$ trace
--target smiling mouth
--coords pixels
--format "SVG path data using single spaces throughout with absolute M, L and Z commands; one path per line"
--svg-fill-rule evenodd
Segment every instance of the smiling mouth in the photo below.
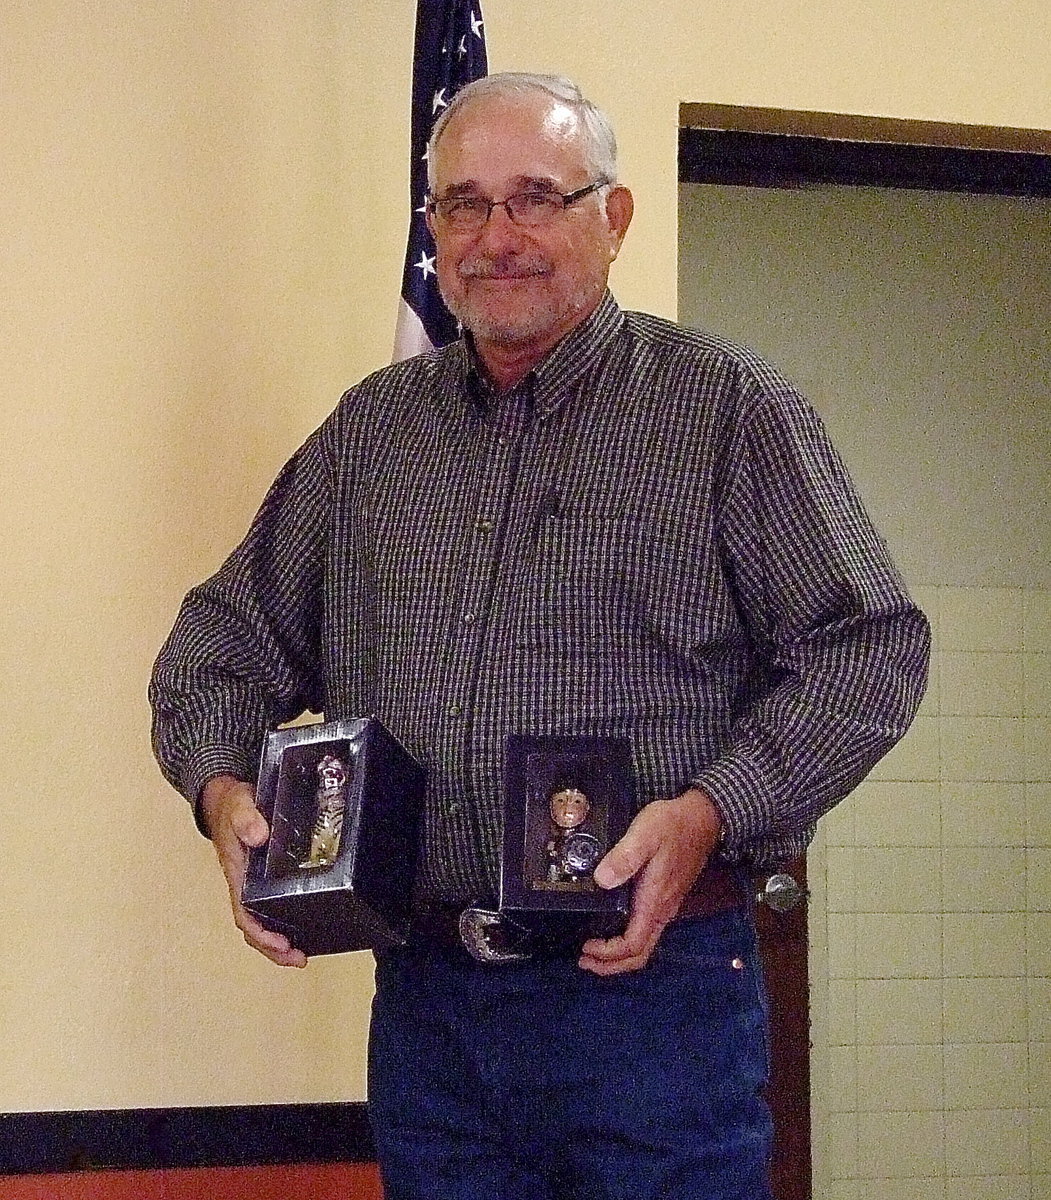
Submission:
M 502 261 L 479 261 L 462 263 L 458 273 L 465 282 L 477 281 L 503 283 L 515 283 L 545 277 L 551 273 L 550 263 L 542 261 L 516 261 L 506 259 Z

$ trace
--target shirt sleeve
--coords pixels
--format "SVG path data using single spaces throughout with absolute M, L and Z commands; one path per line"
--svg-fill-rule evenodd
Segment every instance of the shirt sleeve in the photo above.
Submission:
M 245 538 L 215 575 L 186 594 L 174 626 L 156 661 L 150 686 L 154 750 L 165 777 L 197 808 L 201 788 L 209 778 L 225 773 L 249 781 L 255 780 L 260 749 L 266 732 L 308 710 L 324 710 L 320 650 L 325 554 L 332 507 L 337 411 L 287 463 L 271 487 Z
M 734 724 L 726 751 L 697 775 L 694 782 L 711 796 L 723 820 L 724 854 L 733 860 L 747 842 L 750 857 L 765 843 L 793 842 L 802 848 L 815 821 L 854 788 L 909 727 L 926 687 L 930 642 L 929 624 L 911 599 L 817 415 L 787 384 L 777 388 L 761 388 L 748 418 L 740 423 L 726 478 L 720 522 L 721 549 L 741 614 L 749 629 L 759 664 L 758 682 Z

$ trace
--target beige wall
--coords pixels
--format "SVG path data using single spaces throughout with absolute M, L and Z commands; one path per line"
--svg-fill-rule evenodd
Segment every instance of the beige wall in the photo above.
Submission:
M 43 0 L 0 7 L 3 83 L 0 93 L 0 322 L 6 582 L 2 650 L 8 728 L 0 763 L 3 809 L 0 1107 L 17 1109 L 341 1099 L 363 1095 L 363 1032 L 371 972 L 362 955 L 315 963 L 304 973 L 281 973 L 249 953 L 229 926 L 221 881 L 179 802 L 159 781 L 148 752 L 143 694 L 150 662 L 185 587 L 212 568 L 242 529 L 274 468 L 354 378 L 387 358 L 404 231 L 406 113 L 413 5 L 385 0 L 188 0 L 183 5 Z M 676 308 L 676 110 L 684 99 L 1051 128 L 1048 10 L 1042 0 L 990 6 L 979 0 L 910 5 L 884 0 L 797 5 L 749 0 L 640 6 L 616 0 L 569 5 L 485 0 L 492 66 L 558 68 L 577 76 L 617 119 L 640 214 L 616 278 L 624 302 L 672 315 Z
M 684 322 L 713 328 L 763 349 L 809 394 L 830 430 L 934 627 L 931 685 L 914 727 L 860 788 L 827 818 L 809 855 L 815 1176 L 819 1200 L 1041 1200 L 1051 1193 L 1051 482 L 1051 201 L 853 188 L 756 189 L 682 186 L 680 306 Z

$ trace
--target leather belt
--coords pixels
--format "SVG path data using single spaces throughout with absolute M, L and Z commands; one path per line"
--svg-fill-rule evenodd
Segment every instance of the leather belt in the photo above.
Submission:
M 673 920 L 685 918 L 710 916 L 746 905 L 746 895 L 739 873 L 721 861 L 708 863 L 682 902 Z M 440 902 L 420 902 L 414 905 L 408 942 L 413 945 L 429 945 L 443 949 L 466 949 L 477 958 L 474 948 L 465 940 L 463 921 L 466 906 Z M 503 918 L 494 905 L 488 909 L 473 904 L 467 912 L 486 912 L 492 919 L 492 928 L 504 927 L 509 932 L 509 942 L 514 947 L 507 958 L 496 957 L 482 961 L 504 961 L 521 960 L 546 954 L 575 955 L 585 938 L 562 940 L 553 948 L 531 943 L 528 931 L 521 928 L 510 918 Z
M 708 863 L 684 898 L 674 919 L 712 915 L 745 905 L 748 899 L 741 873 L 736 869 L 716 859 Z

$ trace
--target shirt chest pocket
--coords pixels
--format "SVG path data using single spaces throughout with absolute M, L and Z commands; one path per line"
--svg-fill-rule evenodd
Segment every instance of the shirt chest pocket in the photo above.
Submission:
M 725 580 L 717 560 L 712 539 L 702 528 L 656 522 L 634 515 L 598 516 L 569 516 L 546 517 L 537 524 L 529 561 L 530 587 L 536 602 L 535 615 L 538 631 L 572 637 L 622 641 L 655 640 L 684 651 L 724 640 L 738 624 Z

